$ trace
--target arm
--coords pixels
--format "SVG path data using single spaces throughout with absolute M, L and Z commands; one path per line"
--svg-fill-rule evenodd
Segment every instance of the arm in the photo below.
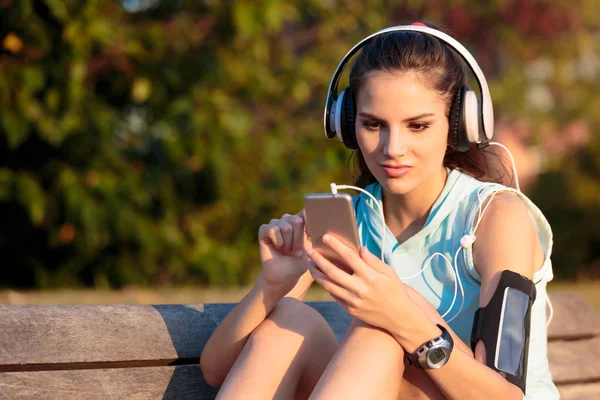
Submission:
M 213 387 L 222 384 L 254 329 L 260 325 L 274 308 L 283 296 L 294 297 L 302 300 L 313 280 L 312 276 L 307 271 L 307 259 L 302 251 L 306 238 L 303 219 L 301 214 L 294 216 L 286 214 L 280 220 L 274 219 L 268 224 L 262 225 L 259 230 L 259 245 L 261 257 L 262 271 L 254 286 L 250 291 L 223 320 L 211 335 L 202 352 L 200 366 L 206 382 Z
M 476 242 L 473 247 L 475 265 L 482 278 L 480 306 L 483 307 L 487 305 L 496 288 L 502 270 L 508 269 L 532 279 L 536 260 L 536 248 L 539 244 L 538 235 L 525 206 L 516 196 L 509 194 L 498 194 L 490 205 L 478 229 Z M 426 370 L 429 375 L 447 397 L 453 399 L 481 398 L 484 393 L 487 398 L 512 399 L 521 399 L 523 395 L 520 389 L 507 381 L 495 371 L 484 365 L 485 351 L 482 341 L 476 346 L 475 359 L 468 357 L 465 353 L 453 351 L 449 361 L 444 367 L 436 370 Z M 432 328 L 430 324 L 419 332 L 414 332 L 401 343 L 406 350 L 411 351 L 436 335 L 428 332 Z M 440 331 L 436 327 L 438 336 Z
M 306 294 L 314 282 L 314 278 L 311 276 L 310 271 L 306 271 L 299 280 L 295 287 L 289 292 L 284 297 L 292 297 L 297 299 L 303 301 Z
M 412 353 L 424 343 L 440 335 L 441 331 L 433 321 L 439 317 L 433 315 L 411 298 L 410 292 L 391 268 L 363 247 L 358 255 L 332 235 L 324 235 L 323 239 L 340 257 L 341 262 L 351 269 L 352 274 L 330 262 L 317 251 L 307 248 L 306 252 L 314 264 L 309 264 L 310 273 L 320 285 L 333 296 L 350 315 L 368 324 L 387 330 L 407 352 Z M 536 252 L 539 247 L 538 236 L 525 205 L 514 195 L 497 195 L 485 214 L 477 233 L 478 238 L 473 251 L 478 271 L 482 277 L 481 296 L 481 306 L 485 306 L 496 288 L 501 271 L 508 269 L 532 279 Z M 479 360 L 484 360 L 482 348 L 476 348 L 475 358 L 459 345 L 457 351 L 453 351 L 449 360 L 442 368 L 425 370 L 445 396 L 451 399 L 521 399 L 523 395 L 521 390 Z
M 454 348 L 460 350 L 471 357 L 475 357 L 469 345 L 463 342 L 450 327 L 433 306 L 418 292 L 409 286 L 405 286 L 410 298 L 421 310 L 429 319 L 429 320 L 435 324 L 440 324 L 444 326 L 452 336 L 454 343 Z M 436 332 L 437 327 L 434 326 L 435 329 L 432 328 L 432 332 Z

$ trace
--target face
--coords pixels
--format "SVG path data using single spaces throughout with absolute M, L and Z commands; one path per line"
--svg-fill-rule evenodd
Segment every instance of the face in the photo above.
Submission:
M 410 72 L 402 73 L 376 72 L 369 76 L 358 91 L 356 102 L 357 109 L 356 130 L 357 140 L 367 166 L 373 175 L 387 192 L 394 194 L 405 195 L 424 185 L 428 186 L 436 184 L 435 180 L 445 179 L 443 160 L 446 150 L 449 125 L 446 113 L 446 104 L 442 96 L 427 86 L 417 74 Z

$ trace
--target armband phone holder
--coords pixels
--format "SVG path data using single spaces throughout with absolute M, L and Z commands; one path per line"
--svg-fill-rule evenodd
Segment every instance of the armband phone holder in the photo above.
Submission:
M 471 347 L 474 351 L 479 339 L 484 342 L 486 353 L 486 365 L 501 374 L 505 379 L 519 387 L 525 394 L 525 389 L 529 344 L 531 309 L 536 296 L 536 291 L 534 283 L 526 277 L 506 269 L 502 274 L 497 287 L 487 307 L 479 308 L 475 314 L 471 337 Z

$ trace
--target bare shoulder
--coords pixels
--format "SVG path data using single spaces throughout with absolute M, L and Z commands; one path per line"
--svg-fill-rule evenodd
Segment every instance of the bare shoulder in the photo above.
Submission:
M 532 279 L 534 270 L 536 251 L 539 241 L 538 233 L 526 205 L 515 193 L 507 192 L 501 192 L 494 196 L 483 216 L 475 235 L 477 239 L 473 246 L 473 258 L 476 269 L 482 277 L 483 282 L 488 281 L 500 271 L 508 269 L 519 273 Z

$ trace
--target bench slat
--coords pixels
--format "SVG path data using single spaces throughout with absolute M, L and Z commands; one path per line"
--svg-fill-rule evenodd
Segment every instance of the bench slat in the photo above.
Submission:
M 548 329 L 548 340 L 572 340 L 584 338 L 589 338 L 600 335 L 600 316 L 579 296 L 575 293 L 570 291 L 557 291 L 549 294 L 554 310 L 554 316 Z
M 548 359 L 553 380 L 557 384 L 562 384 L 592 382 L 600 382 L 600 337 L 595 338 L 575 341 L 558 341 L 552 342 L 548 348 Z
M 194 305 L 121 305 L 99 306 L 0 306 L 0 372 L 129 367 L 198 363 L 203 347 L 217 325 L 233 308 L 234 304 Z M 340 340 L 350 324 L 351 319 L 336 302 L 315 302 L 310 304 L 328 320 Z
M 595 400 L 600 399 L 600 383 L 592 383 L 588 384 L 582 384 L 564 385 L 558 387 L 562 400 Z
M 154 398 L 171 399 L 215 399 L 217 389 L 206 386 L 198 366 L 179 366 L 173 367 L 116 368 L 110 369 L 58 371 L 14 372 L 0 373 L 0 398 L 21 399 L 42 398 L 50 400 L 125 398 L 134 400 Z M 600 398 L 600 383 L 570 384 L 558 386 L 562 398 L 566 400 L 588 400 Z
M 81 400 L 128 399 L 133 400 L 162 399 L 180 399 L 184 400 L 209 399 L 215 399 L 217 389 L 208 387 L 203 379 L 199 366 L 178 366 L 171 367 L 114 368 L 110 369 L 59 371 L 13 372 L 0 373 L 0 398 L 9 399 Z
M 206 341 L 218 322 L 220 315 L 205 313 L 202 305 L 139 305 L 135 306 L 0 306 L 0 343 L 11 345 L 0 347 L 0 371 L 47 369 L 41 366 L 55 364 L 54 369 L 75 368 L 79 363 L 81 368 L 94 368 L 97 364 L 104 367 L 140 365 L 168 365 L 179 358 L 198 358 L 198 344 Z

